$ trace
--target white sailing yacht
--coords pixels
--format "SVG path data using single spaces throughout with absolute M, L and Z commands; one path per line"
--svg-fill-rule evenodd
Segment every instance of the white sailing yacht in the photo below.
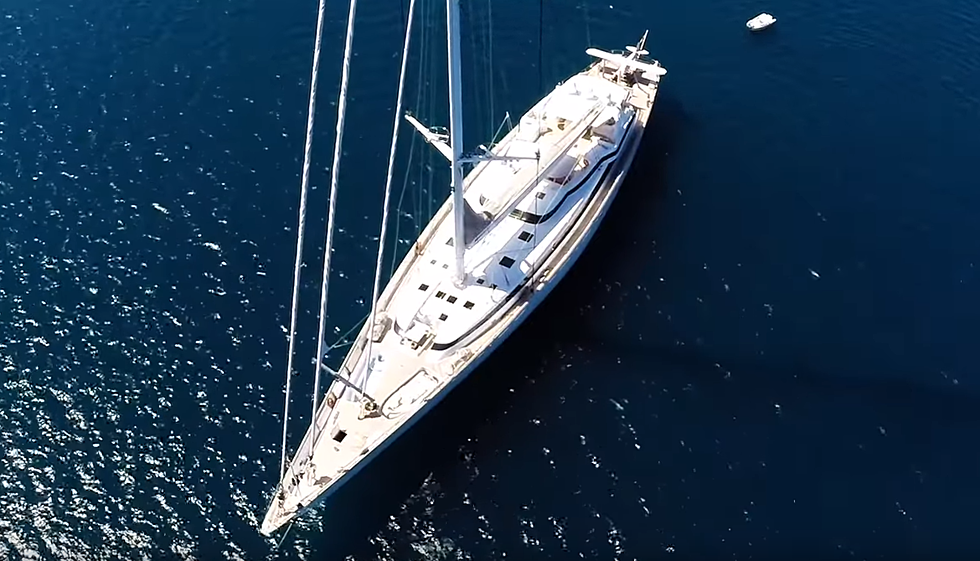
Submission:
M 317 372 L 333 377 L 325 398 L 319 401 L 314 388 L 314 419 L 291 462 L 285 462 L 285 431 L 281 479 L 261 526 L 262 534 L 269 535 L 339 488 L 431 409 L 482 362 L 529 316 L 573 265 L 597 229 L 627 173 L 648 122 L 665 68 L 645 56 L 646 35 L 622 55 L 591 48 L 585 52 L 595 59 L 587 68 L 564 81 L 526 112 L 515 127 L 494 146 L 463 156 L 461 110 L 459 0 L 447 0 L 450 134 L 438 135 L 409 115 L 405 118 L 447 159 L 452 172 L 452 193 L 432 218 L 379 295 L 377 277 L 372 311 L 337 372 L 329 369 L 317 356 Z M 464 164 L 474 166 L 464 176 Z

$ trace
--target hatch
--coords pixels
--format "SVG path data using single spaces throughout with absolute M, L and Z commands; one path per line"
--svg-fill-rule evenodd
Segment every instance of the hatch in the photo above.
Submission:
M 420 369 L 385 400 L 382 406 L 382 415 L 390 418 L 414 410 L 419 402 L 425 400 L 439 384 L 438 379 L 424 369 Z

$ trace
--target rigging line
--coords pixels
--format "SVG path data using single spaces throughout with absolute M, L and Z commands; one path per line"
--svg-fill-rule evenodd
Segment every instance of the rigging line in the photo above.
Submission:
M 302 174 L 293 283 L 286 377 L 285 401 L 283 423 L 280 480 L 285 476 L 290 395 L 295 349 L 295 341 L 303 247 L 304 241 L 306 211 L 309 187 L 309 175 L 311 162 L 316 93 L 325 13 L 325 0 L 319 2 L 312 66 L 304 156 Z
M 543 89 L 543 12 L 544 0 L 539 0 L 539 18 L 538 41 L 538 88 L 539 94 Z M 541 171 L 540 149 L 535 164 L 535 177 L 540 177 Z M 536 222 L 532 227 L 532 236 L 540 241 L 538 234 L 538 225 Z M 534 206 L 536 214 L 538 211 L 538 205 L 541 200 L 535 197 Z M 538 123 L 536 127 L 540 128 L 541 124 L 541 112 L 537 112 Z
M 433 191 L 435 183 L 434 162 L 437 157 L 442 157 L 431 150 L 425 150 L 425 162 L 424 169 L 429 171 L 426 175 L 427 181 L 424 193 L 424 199 L 419 191 L 420 209 L 423 202 L 426 206 L 425 219 L 416 222 L 416 236 L 420 236 L 425 227 L 424 222 L 430 220 L 434 215 L 434 200 Z M 449 73 L 440 70 L 442 57 L 435 57 L 430 54 L 428 60 L 429 76 L 445 76 Z M 431 90 L 426 90 L 426 97 L 428 104 L 428 115 L 436 115 L 436 96 L 431 94 Z M 436 6 L 436 2 L 429 5 Z M 433 8 L 434 12 L 438 8 Z
M 350 345 L 351 341 L 345 341 L 347 337 L 357 329 L 369 316 L 365 315 L 346 332 L 337 339 L 336 342 L 329 346 L 324 352 L 325 355 L 337 348 Z
M 493 0 L 487 0 L 488 41 L 488 68 L 487 72 L 489 83 L 489 105 L 490 119 L 491 127 L 494 116 L 494 74 L 495 70 L 493 62 L 493 27 L 492 8 Z
M 412 135 L 412 141 L 409 147 L 409 155 L 402 187 L 396 209 L 397 218 L 395 224 L 395 229 L 394 242 L 392 246 L 390 268 L 390 275 L 393 275 L 395 270 L 398 248 L 401 242 L 400 233 L 402 219 L 406 213 L 402 209 L 405 195 L 413 162 L 416 135 Z
M 488 148 L 492 150 L 496 143 L 498 137 L 504 126 L 508 122 L 506 117 L 503 119 L 491 138 L 489 143 Z
M 345 116 L 346 110 L 354 23 L 357 0 L 350 0 L 346 34 L 340 91 L 337 109 L 337 116 L 330 191 L 326 239 L 324 249 L 323 273 L 321 288 L 316 360 L 313 393 L 312 443 L 316 441 L 317 413 L 319 402 L 319 389 L 323 358 L 323 351 L 332 249 L 335 227 L 335 213 Z
M 418 42 L 419 48 L 415 106 L 420 115 L 428 109 L 426 103 L 429 96 L 423 96 L 423 84 L 431 73 L 427 71 L 429 63 L 429 44 L 432 31 L 431 26 L 427 24 L 432 12 L 431 2 L 423 0 L 420 7 L 422 15 L 420 19 L 420 29 L 421 37 Z M 409 192 L 409 198 L 412 204 L 411 216 L 412 220 L 411 227 L 412 237 L 417 237 L 417 229 L 418 217 L 422 215 L 423 209 L 420 187 Z M 420 186 L 426 164 L 425 156 L 427 152 L 423 150 L 418 159 L 418 181 Z M 410 156 L 409 161 L 406 165 L 408 170 L 403 185 L 403 196 L 406 191 L 409 179 L 409 174 L 413 173 L 412 164 L 415 160 L 412 159 L 413 153 L 410 148 Z M 395 259 L 398 253 L 393 250 L 392 275 L 396 269 Z M 416 135 L 412 135 L 412 143 L 413 150 Z M 431 112 L 426 112 L 427 120 Z
M 481 19 L 483 15 L 473 2 L 472 8 L 460 6 L 461 15 L 460 26 L 469 28 L 473 31 L 468 34 L 471 44 L 472 60 L 471 67 L 475 70 L 472 89 L 474 106 L 482 110 L 488 108 L 488 103 L 485 103 L 482 96 L 486 93 L 485 71 L 477 70 L 478 64 L 486 62 L 486 38 L 477 30 L 482 31 L 483 20 Z M 464 13 L 467 19 L 463 21 L 462 17 Z M 481 110 L 480 119 L 484 116 Z M 476 47 L 479 42 L 479 51 Z M 459 62 L 463 64 L 462 57 Z M 461 90 L 465 92 L 465 88 Z
M 411 201 L 414 205 L 413 210 L 414 214 L 403 212 L 403 206 L 405 197 L 411 177 L 416 143 L 418 135 L 411 135 L 408 160 L 405 166 L 406 171 L 404 176 L 403 183 L 397 207 L 399 218 L 396 222 L 395 238 L 396 242 L 392 247 L 390 271 L 392 276 L 397 268 L 396 262 L 398 255 L 398 247 L 397 243 L 401 241 L 400 232 L 403 214 L 409 216 L 413 221 L 413 229 L 421 213 L 421 199 L 417 195 L 417 189 L 412 191 Z M 428 27 L 424 23 L 420 27 L 421 38 L 419 42 L 419 49 L 418 78 L 415 101 L 416 107 L 421 107 L 422 101 L 423 68 L 428 55 L 427 43 Z M 412 182 L 421 185 L 421 178 L 424 171 L 424 159 L 419 158 L 419 182 Z M 427 0 L 422 0 L 421 9 L 424 19 L 426 11 L 430 11 L 428 7 Z
M 544 5 L 543 0 L 539 0 L 539 17 L 538 50 L 538 66 L 539 92 L 541 92 L 543 87 L 543 17 Z
M 424 82 L 432 78 L 423 79 L 423 76 L 434 76 L 430 69 L 431 65 L 430 44 L 433 31 L 427 20 L 432 20 L 433 2 L 423 0 L 422 8 L 424 15 L 420 21 L 422 38 L 419 43 L 420 51 L 416 102 L 418 111 L 426 111 L 425 115 L 430 119 L 432 114 L 432 95 L 428 89 L 423 89 Z M 424 209 L 422 195 L 423 189 L 422 182 L 425 177 L 425 171 L 429 163 L 430 152 L 423 148 L 418 159 L 418 188 L 413 188 L 409 194 L 414 205 L 414 213 L 412 225 L 412 237 L 417 238 L 419 233 L 419 217 L 423 216 Z
M 282 545 L 285 541 L 286 537 L 287 537 L 289 532 L 293 526 L 294 522 L 290 522 L 286 530 L 276 546 L 277 551 Z
M 468 5 L 465 9 L 461 5 L 460 10 L 460 25 L 464 26 L 464 16 L 466 27 L 471 28 L 475 31 L 477 27 L 476 23 L 478 16 L 475 7 L 472 11 Z M 480 55 L 477 49 L 477 39 L 478 33 L 474 32 L 468 34 L 470 41 L 470 53 L 472 57 L 472 67 L 476 67 Z M 472 96 L 475 107 L 486 107 L 481 98 L 482 93 L 478 84 L 474 83 Z M 460 44 L 461 52 L 460 64 L 463 64 L 462 53 L 462 44 Z M 483 44 L 481 37 L 480 45 L 482 48 Z
M 372 347 L 376 322 L 376 311 L 380 287 L 380 283 L 384 254 L 384 245 L 387 233 L 394 163 L 402 108 L 405 79 L 411 35 L 412 21 L 415 5 L 415 0 L 410 0 L 408 12 L 408 20 L 406 28 L 394 117 L 393 132 L 391 140 L 387 171 L 381 224 L 370 315 L 371 328 L 368 332 L 368 338 L 366 348 L 366 359 L 370 368 L 372 357 Z M 367 377 L 365 377 L 364 382 L 366 386 Z

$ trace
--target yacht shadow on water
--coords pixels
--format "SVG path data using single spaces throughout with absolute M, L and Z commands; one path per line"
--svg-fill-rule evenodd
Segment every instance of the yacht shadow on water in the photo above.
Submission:
M 663 95 L 651 119 L 651 129 L 645 134 L 630 171 L 599 230 L 579 260 L 552 293 L 496 353 L 434 409 L 359 474 L 318 507 L 313 517 L 322 520 L 314 536 L 309 536 L 312 552 L 330 552 L 330 558 L 374 559 L 385 549 L 402 552 L 409 543 L 422 539 L 425 528 L 405 528 L 399 519 L 435 499 L 444 478 L 458 478 L 460 466 L 472 465 L 473 445 L 507 413 L 509 402 L 550 369 L 542 367 L 550 351 L 581 335 L 567 332 L 565 327 L 589 319 L 579 316 L 578 308 L 589 303 L 581 294 L 594 291 L 597 271 L 622 252 L 617 240 L 630 235 L 630 223 L 649 231 L 649 220 L 654 220 L 660 195 L 663 171 L 684 115 L 680 104 Z M 469 542 L 466 530 L 447 530 Z M 521 431 L 505 436 L 516 443 L 522 440 Z M 389 542 L 388 536 L 400 545 L 379 546 L 379 541 Z M 452 502 L 458 506 L 463 497 L 453 497 Z M 459 543 L 457 547 L 468 550 L 468 543 Z M 403 559 L 403 552 L 393 557 Z
M 637 277 L 629 272 L 649 256 L 653 242 L 670 237 L 664 218 L 669 212 L 671 153 L 681 146 L 687 118 L 679 104 L 664 96 L 630 174 L 603 225 L 576 266 L 526 323 L 466 382 L 368 468 L 319 509 L 322 531 L 308 539 L 319 558 L 388 559 L 648 559 L 781 558 L 805 548 L 818 558 L 922 557 L 976 551 L 970 542 L 973 505 L 980 501 L 980 451 L 969 444 L 980 429 L 975 394 L 855 374 L 860 365 L 813 362 L 800 348 L 763 359 L 737 348 L 678 346 L 663 333 L 639 340 L 636 319 L 619 332 L 614 314 L 639 306 L 642 317 L 652 317 L 669 296 L 651 292 L 649 301 L 624 303 L 615 286 Z
M 654 241 L 669 239 L 671 152 L 682 152 L 687 118 L 679 104 L 664 96 L 623 189 L 588 249 L 554 292 L 490 359 L 399 441 L 318 509 L 317 531 L 299 531 L 312 549 L 312 559 L 648 559 L 781 558 L 805 548 L 816 558 L 924 557 L 976 550 L 970 542 L 973 505 L 980 501 L 980 451 L 970 444 L 980 428 L 975 395 L 856 375 L 861 365 L 817 366 L 796 348 L 763 360 L 736 347 L 707 349 L 675 345 L 671 335 L 651 330 L 636 335 L 672 297 L 654 290 L 638 298 L 629 293 L 633 269 L 649 258 Z M 619 324 L 626 309 L 640 312 L 620 330 Z

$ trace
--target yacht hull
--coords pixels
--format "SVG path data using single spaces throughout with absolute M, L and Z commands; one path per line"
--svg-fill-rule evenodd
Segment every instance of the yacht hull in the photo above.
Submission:
M 340 371 L 353 381 L 373 378 L 375 383 L 366 383 L 366 393 L 380 399 L 370 407 L 346 384 L 334 382 L 317 415 L 317 421 L 308 432 L 276 493 L 260 530 L 266 536 L 330 496 L 359 473 L 438 404 L 500 347 L 546 298 L 574 265 L 600 226 L 634 160 L 648 124 L 659 84 L 659 75 L 654 79 L 642 79 L 628 87 L 649 86 L 630 107 L 630 118 L 606 166 L 595 165 L 582 180 L 588 192 L 567 186 L 566 191 L 579 193 L 580 200 L 559 203 L 555 208 L 572 208 L 560 230 L 553 230 L 542 258 L 530 266 L 523 280 L 513 285 L 477 323 L 454 336 L 421 338 L 419 348 L 405 346 L 409 331 L 394 312 L 377 322 L 373 333 L 369 324 L 362 328 Z M 437 232 L 443 232 L 452 210 L 450 197 L 438 211 L 393 276 L 378 302 L 380 311 L 395 307 L 399 292 L 412 289 L 403 285 L 416 279 L 431 247 Z M 372 348 L 388 354 L 387 371 L 373 370 L 380 361 L 362 356 L 365 348 Z M 621 77 L 610 73 L 606 61 L 600 61 L 583 71 L 581 75 Z M 391 341 L 401 335 L 401 347 Z M 468 300 L 467 305 L 479 306 Z

